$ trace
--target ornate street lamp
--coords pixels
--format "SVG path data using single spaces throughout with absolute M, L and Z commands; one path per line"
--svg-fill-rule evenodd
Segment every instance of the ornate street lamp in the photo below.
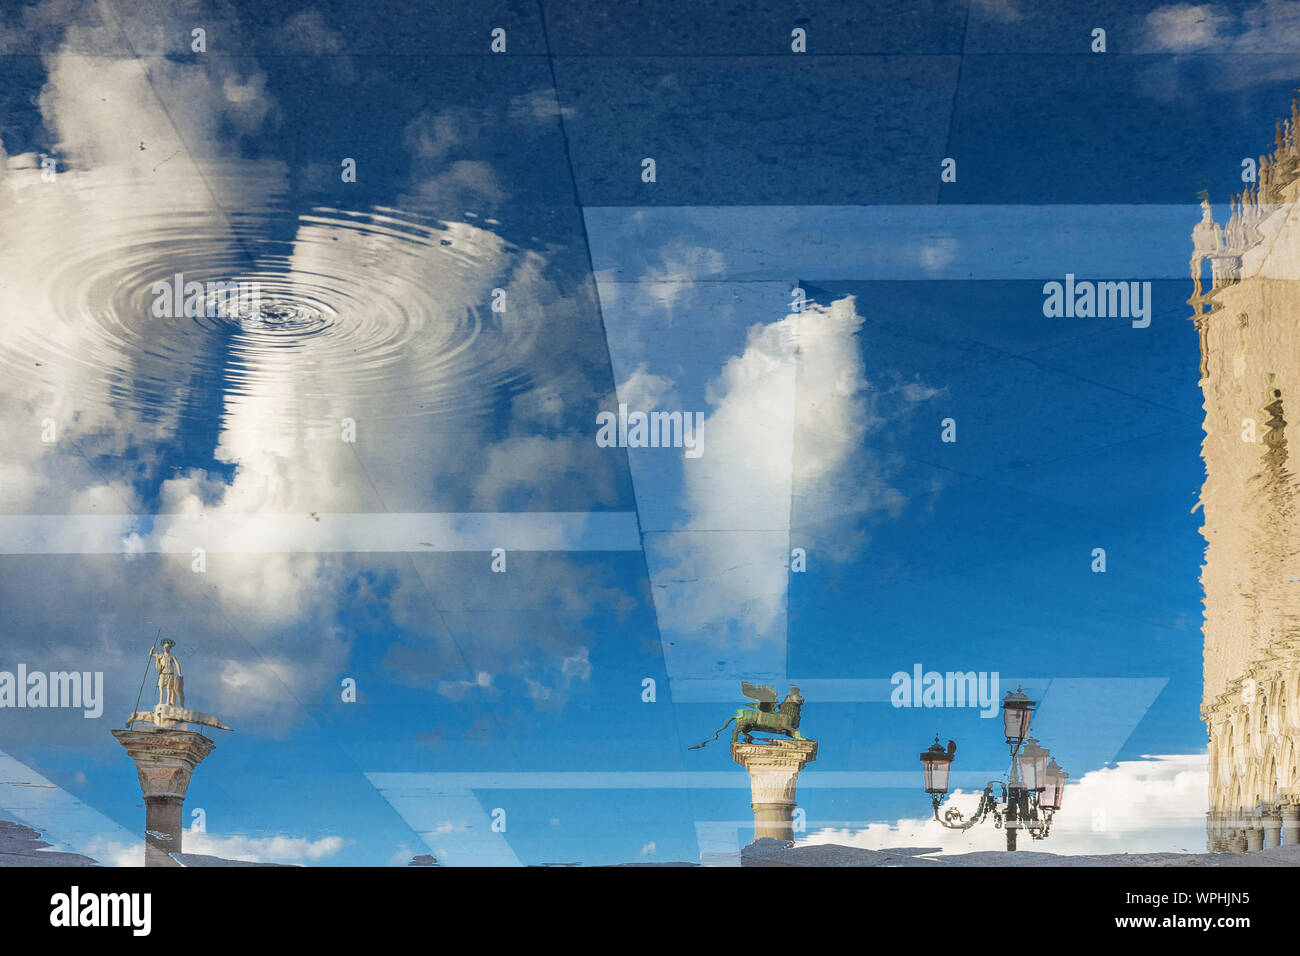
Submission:
M 1034 840 L 1048 837 L 1053 813 L 1060 808 L 1067 775 L 1059 766 L 1048 750 L 1027 734 L 1033 710 L 1037 705 L 1018 688 L 1015 692 L 1008 692 L 1002 702 L 1005 737 L 1012 750 L 1007 781 L 988 781 L 973 815 L 968 819 L 954 807 L 949 807 L 941 818 L 939 810 L 948 791 L 951 766 L 955 756 L 956 744 L 950 740 L 946 749 L 940 745 L 937 734 L 933 746 L 920 754 L 926 793 L 931 796 L 935 820 L 946 828 L 966 830 L 992 815 L 996 827 L 1005 828 L 1007 851 L 1015 850 L 1019 830 L 1026 829 Z M 994 794 L 997 787 L 1001 790 L 1000 798 Z

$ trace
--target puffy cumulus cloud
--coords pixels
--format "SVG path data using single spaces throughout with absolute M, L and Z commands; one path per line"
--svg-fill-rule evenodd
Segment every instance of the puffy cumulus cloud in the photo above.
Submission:
M 1053 825 L 1053 843 L 1060 827 L 1060 846 L 1053 853 L 1150 852 L 1165 850 L 1204 851 L 1205 815 L 1208 809 L 1208 758 L 1206 754 L 1153 756 L 1085 774 L 1077 785 L 1068 788 L 1063 808 Z
M 187 831 L 184 842 L 186 852 L 216 856 L 226 859 L 260 862 L 292 863 L 324 860 L 342 850 L 345 845 L 344 839 L 338 836 L 329 836 L 316 839 L 278 835 L 267 837 L 255 837 L 243 835 L 218 836 L 212 833 Z
M 703 455 L 683 462 L 682 509 L 690 516 L 669 534 L 654 536 L 649 545 L 661 623 L 666 629 L 750 649 L 783 639 L 791 520 L 806 528 L 838 515 L 898 510 L 903 496 L 889 484 L 886 467 L 866 445 L 869 434 L 885 425 L 855 337 L 863 321 L 851 296 L 824 306 L 816 305 L 772 323 L 752 325 L 742 350 L 731 357 L 705 391 L 710 410 L 703 422 Z M 638 371 L 638 381 L 663 393 L 669 385 Z
M 1049 839 L 1037 842 L 1022 834 L 1020 848 L 1065 855 L 1083 855 L 1154 852 L 1204 852 L 1208 778 L 1206 754 L 1152 756 L 1087 773 L 1067 787 L 1061 810 L 1054 816 Z M 860 830 L 827 828 L 808 835 L 801 843 L 845 845 L 873 849 L 908 847 L 938 847 L 943 854 L 1004 849 L 1006 835 L 987 821 L 963 832 L 944 828 L 931 817 L 901 819 L 892 824 L 873 824 Z M 945 804 L 970 813 L 978 802 L 978 793 L 955 791 Z
M 303 864 L 327 861 L 347 844 L 340 836 L 330 836 L 314 839 L 281 835 L 262 837 L 243 835 L 231 835 L 221 836 L 202 831 L 186 830 L 183 841 L 184 852 L 188 854 L 214 856 L 222 859 L 258 863 Z M 86 853 L 104 865 L 122 867 L 144 866 L 144 844 L 124 844 L 113 841 L 101 840 L 88 845 Z
M 237 194 L 224 177 L 201 176 L 201 169 L 231 152 L 235 134 L 259 131 L 272 111 L 259 72 L 234 61 L 198 64 L 158 60 L 149 70 L 140 59 L 124 55 L 84 55 L 78 51 L 120 41 L 120 29 L 93 19 L 73 41 L 43 56 L 48 76 L 38 98 L 43 124 L 54 140 L 58 179 L 43 183 L 38 155 L 28 153 L 5 160 L 9 190 L 0 190 L 0 216 L 7 226 L 0 238 L 0 305 L 6 349 L 6 375 L 0 386 L 0 431 L 21 453 L 5 463 L 4 508 L 17 511 L 100 510 L 112 499 L 114 511 L 134 508 L 135 494 L 108 478 L 99 489 L 86 487 L 102 458 L 133 450 L 142 466 L 150 465 L 150 444 L 173 436 L 193 385 L 173 372 L 188 367 L 203 347 L 197 336 L 176 335 L 167 354 L 135 347 L 149 336 L 134 313 L 148 293 L 147 276 L 132 273 L 130 265 L 158 236 L 138 233 L 139 223 L 187 221 L 208 240 L 208 255 L 218 257 L 237 247 L 224 213 Z M 170 380 L 175 389 L 150 417 L 127 414 L 102 398 L 139 382 L 148 388 Z M 237 195 L 254 206 L 266 199 L 266 175 L 253 175 L 238 184 Z M 59 440 L 43 448 L 31 442 L 48 420 L 55 424 Z M 48 454 L 53 448 L 75 449 L 76 461 L 69 470 L 66 456 Z M 59 9 L 58 3 L 28 9 Z
M 193 574 L 187 561 L 145 556 L 147 538 L 128 517 L 148 507 L 139 489 L 157 480 L 167 444 L 175 440 L 194 387 L 186 371 L 201 364 L 202 337 L 184 323 L 169 327 L 168 350 L 149 348 L 158 338 L 146 319 L 150 276 L 131 273 L 130 261 L 158 237 L 130 231 L 142 222 L 171 223 L 186 216 L 213 256 L 237 247 L 223 211 L 234 198 L 257 205 L 267 189 L 264 165 L 251 166 L 236 198 L 209 172 L 229 130 L 254 129 L 269 111 L 258 79 L 248 80 L 228 66 L 204 68 L 167 61 L 150 78 L 141 60 L 83 56 L 68 51 L 47 55 L 48 77 L 38 102 L 67 167 L 53 184 L 41 182 L 37 166 L 11 162 L 10 192 L 0 194 L 0 212 L 9 227 L 0 241 L 0 304 L 9 371 L 0 385 L 0 436 L 18 453 L 6 457 L 0 507 L 12 513 L 119 515 L 123 551 L 133 558 L 79 556 L 92 529 L 71 521 L 62 526 L 59 559 L 11 558 L 0 592 L 27 625 L 12 643 L 35 661 L 59 652 L 72 661 L 109 672 L 109 687 L 139 686 L 138 647 L 123 661 L 123 643 L 149 639 L 139 632 L 145 620 L 165 621 L 193 665 L 196 647 L 228 647 L 232 659 L 223 665 L 199 667 L 189 690 L 196 706 L 232 719 L 257 715 L 282 728 L 297 704 L 277 677 L 285 668 L 229 632 L 231 628 L 274 638 L 297 626 L 324 628 L 299 646 L 299 671 L 337 667 L 347 648 L 303 591 L 325 578 L 311 556 L 211 558 L 207 575 Z M 194 469 L 161 484 L 161 508 L 201 514 L 229 492 L 223 480 Z M 178 138 L 160 105 L 172 96 L 184 99 L 189 125 Z M 146 409 L 124 397 L 157 390 L 168 395 Z M 109 709 L 129 713 L 133 700 L 110 700 Z M 173 150 L 177 155 L 156 177 L 150 170 Z M 203 608 L 208 620 L 184 622 L 189 611 Z M 235 506 L 248 504 L 254 494 L 237 493 Z M 42 441 L 48 424 L 55 440 Z
M 39 97 L 40 110 L 55 137 L 58 154 L 82 168 L 110 165 L 139 170 L 151 169 L 165 159 L 171 162 L 236 155 L 239 137 L 253 134 L 275 119 L 275 109 L 265 90 L 265 75 L 240 59 L 216 58 L 198 64 L 159 59 L 149 62 L 135 58 L 109 58 L 62 52 L 44 57 L 49 77 Z
M 681 408 L 676 396 L 673 381 L 669 378 L 648 372 L 646 364 L 642 362 L 617 388 L 618 401 L 633 410 Z
M 238 248 L 221 209 L 221 180 L 208 179 L 218 195 L 197 180 L 193 164 L 182 158 L 153 177 L 135 167 L 86 169 L 74 164 L 53 183 L 41 182 L 39 165 L 30 155 L 9 159 L 9 191 L 0 187 L 0 217 L 7 226 L 0 234 L 0 324 L 5 341 L 0 357 L 0 436 L 14 453 L 1 466 L 10 474 L 0 489 L 4 509 L 20 511 L 68 512 L 71 500 L 89 480 L 113 481 L 101 472 L 106 459 L 129 455 L 141 470 L 159 465 L 157 446 L 173 439 L 202 385 L 189 371 L 201 362 L 209 345 L 194 327 L 176 323 L 164 329 L 149 314 L 151 282 L 174 264 L 163 259 L 153 270 L 140 268 L 141 256 L 155 255 L 159 234 L 141 228 L 141 223 L 188 221 L 211 257 L 228 257 Z M 245 185 L 248 202 L 265 199 L 267 176 L 253 175 Z M 129 406 L 132 395 L 153 399 L 149 415 Z M 132 496 L 119 493 L 119 507 L 131 508 Z M 44 440 L 48 421 L 54 440 Z
M 365 566 L 358 570 L 342 564 L 305 580 L 283 570 L 284 555 L 209 554 L 206 574 L 192 573 L 189 555 L 77 555 L 73 546 L 68 554 L 0 556 L 0 594 L 12 629 L 6 643 L 6 656 L 42 670 L 103 671 L 104 713 L 117 722 L 136 709 L 136 695 L 143 682 L 145 704 L 157 693 L 144 668 L 144 658 L 157 629 L 177 641 L 176 653 L 185 672 L 187 702 L 195 709 L 217 715 L 241 733 L 280 738 L 321 705 L 348 661 L 355 636 L 337 626 L 341 602 L 379 602 L 369 580 L 383 573 L 382 567 Z M 38 721 L 39 712 L 20 711 L 10 732 L 49 742 L 98 750 L 104 731 L 69 720 Z M 297 613 L 285 615 L 282 604 L 297 603 Z M 254 583 L 263 576 L 270 582 L 257 591 Z
M 488 448 L 485 466 L 474 485 L 473 510 L 494 511 L 526 510 L 529 503 L 539 498 L 561 504 L 558 510 L 585 511 L 594 507 L 616 505 L 621 490 L 610 461 L 590 436 L 548 438 L 543 435 L 505 439 Z M 566 508 L 562 499 L 571 497 Z M 576 487 L 579 495 L 570 494 Z
M 90 842 L 83 852 L 103 865 L 114 867 L 143 867 L 145 863 L 145 851 L 143 843 L 125 844 L 120 842 L 98 839 Z
M 38 103 L 61 160 L 57 184 L 42 183 L 35 155 L 7 157 L 0 203 L 0 313 L 5 345 L 0 393 L 0 438 L 9 453 L 0 463 L 0 510 L 13 513 L 191 515 L 215 520 L 333 512 L 544 509 L 582 511 L 620 499 L 616 465 L 598 455 L 585 414 L 579 432 L 565 404 L 595 402 L 608 391 L 608 366 L 591 290 L 579 270 L 555 269 L 551 250 L 516 249 L 490 229 L 464 221 L 428 226 L 420 242 L 379 214 L 375 228 L 304 216 L 274 250 L 288 283 L 343 277 L 356 284 L 320 293 L 326 305 L 364 301 L 364 315 L 292 348 L 258 349 L 221 342 L 229 377 L 212 376 L 214 337 L 195 322 L 149 326 L 150 280 L 183 270 L 178 254 L 200 262 L 248 262 L 248 236 L 235 237 L 235 214 L 261 215 L 285 189 L 288 171 L 280 164 L 237 159 L 238 137 L 273 128 L 278 111 L 252 58 L 194 62 L 81 55 L 102 23 L 81 27 L 80 40 L 44 56 L 49 73 Z M 477 590 L 451 594 L 404 558 L 275 552 L 272 526 L 242 521 L 248 553 L 209 553 L 204 574 L 192 573 L 189 556 L 158 557 L 146 523 L 123 517 L 118 532 L 126 557 L 80 558 L 82 527 L 67 525 L 64 559 L 12 559 L 0 595 L 26 624 L 14 648 L 30 647 L 41 661 L 57 646 L 82 667 L 91 659 L 114 673 L 111 686 L 138 687 L 137 649 L 124 661 L 123 644 L 149 619 L 178 637 L 193 704 L 259 734 L 282 734 L 312 708 L 301 687 L 331 687 L 351 652 L 353 637 L 338 626 L 345 610 L 385 613 L 390 590 L 408 643 L 389 649 L 396 678 L 422 687 L 494 680 L 533 681 L 546 707 L 556 707 L 591 671 L 579 624 L 590 600 L 621 609 L 629 597 L 558 556 L 516 604 L 555 612 L 540 623 L 524 612 L 495 617 L 485 657 L 469 662 L 455 645 L 481 624 L 462 615 L 451 632 L 436 612 Z M 472 153 L 483 133 L 470 116 L 454 113 L 412 127 L 408 140 L 416 156 L 412 197 L 426 175 L 449 173 L 462 187 L 492 199 L 491 168 L 476 169 Z M 168 467 L 196 408 L 215 435 L 214 467 Z M 291 37 L 329 46 L 328 24 L 307 14 L 293 20 Z M 555 123 L 541 98 L 517 101 L 531 129 Z M 357 345 L 376 343 L 383 361 L 382 389 Z M 355 445 L 338 440 L 338 422 L 354 418 L 364 438 Z M 486 306 L 497 287 L 507 291 L 508 311 L 493 314 Z M 56 423 L 59 440 L 51 445 L 39 439 L 46 419 Z M 505 417 L 494 407 L 504 394 L 510 403 Z

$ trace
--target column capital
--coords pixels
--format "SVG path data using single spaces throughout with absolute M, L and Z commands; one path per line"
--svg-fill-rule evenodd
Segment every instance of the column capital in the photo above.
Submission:
M 147 799 L 155 797 L 176 797 L 184 800 L 193 770 L 214 748 L 214 742 L 197 732 L 172 730 L 139 731 L 114 729 L 112 733 L 135 763 L 143 796 Z
M 815 761 L 819 742 L 810 740 L 774 739 L 761 743 L 746 743 L 737 741 L 731 744 L 731 756 L 734 761 L 749 769 L 791 769 L 798 773 L 806 764 Z

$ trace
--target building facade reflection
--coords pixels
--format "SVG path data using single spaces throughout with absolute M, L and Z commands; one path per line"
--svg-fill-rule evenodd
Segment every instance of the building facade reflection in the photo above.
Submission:
M 1216 223 L 1207 197 L 1202 200 L 1202 218 L 1193 231 L 1193 320 L 1199 336 L 1205 416 L 1202 450 L 1207 475 L 1198 506 L 1203 508 L 1206 555 L 1201 577 L 1204 593 L 1204 687 L 1202 714 L 1209 736 L 1209 781 L 1208 848 L 1212 851 L 1244 851 L 1300 841 L 1300 771 L 1296 741 L 1300 733 L 1300 494 L 1288 444 L 1300 438 L 1296 423 L 1300 406 L 1300 151 L 1296 144 L 1300 99 L 1287 120 L 1278 124 L 1272 150 L 1257 161 L 1257 181 L 1232 201 L 1230 218 L 1222 228 Z

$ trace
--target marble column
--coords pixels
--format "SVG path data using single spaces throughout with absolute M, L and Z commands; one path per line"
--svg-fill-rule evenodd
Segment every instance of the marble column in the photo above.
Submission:
M 1263 848 L 1263 842 L 1264 832 L 1263 827 L 1256 823 L 1252 823 L 1247 826 L 1245 831 L 1246 843 L 1246 852 L 1252 852 L 1257 851 Z
M 1284 827 L 1282 839 L 1284 845 L 1293 845 L 1300 844 L 1300 804 L 1287 803 L 1281 807 L 1281 815 Z
M 731 758 L 747 770 L 750 777 L 756 839 L 767 837 L 788 841 L 793 839 L 793 814 L 796 804 L 796 786 L 798 774 L 806 764 L 816 760 L 818 742 L 806 740 L 775 739 L 761 743 L 750 744 L 737 741 L 731 745 Z
M 113 734 L 124 747 L 135 763 L 146 808 L 145 828 L 145 866 L 179 866 L 169 854 L 182 852 L 183 818 L 183 804 L 193 770 L 211 751 L 215 745 L 210 739 L 196 732 L 167 729 L 150 731 L 112 730 Z
M 1207 850 L 1212 853 L 1225 852 L 1229 849 L 1226 833 L 1226 822 L 1223 814 L 1211 810 L 1207 815 Z
M 1282 819 L 1276 810 L 1263 813 L 1261 820 L 1263 833 L 1262 848 L 1266 849 L 1280 845 L 1281 838 Z

